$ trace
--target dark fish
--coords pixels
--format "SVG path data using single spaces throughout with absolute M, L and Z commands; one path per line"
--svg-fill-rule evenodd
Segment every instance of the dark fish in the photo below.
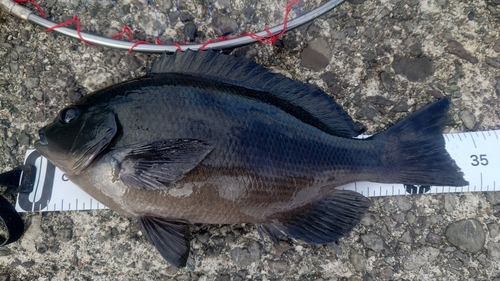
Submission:
M 356 181 L 426 185 L 462 186 L 467 184 L 455 163 L 445 150 L 442 130 L 445 125 L 449 99 L 442 99 L 424 107 L 385 131 L 367 139 L 353 139 L 358 133 L 352 120 L 341 107 L 318 88 L 274 74 L 249 60 L 210 52 L 187 52 L 164 57 L 154 65 L 147 76 L 103 89 L 62 110 L 55 121 L 40 130 L 40 139 L 35 144 L 37 150 L 62 170 L 75 183 L 110 208 L 124 215 L 138 218 L 149 240 L 167 261 L 178 267 L 185 266 L 189 253 L 191 223 L 229 224 L 234 223 L 255 223 L 260 233 L 266 233 L 276 244 L 284 236 L 316 244 L 333 242 L 349 232 L 360 220 L 370 204 L 369 200 L 356 192 L 336 190 L 337 186 Z

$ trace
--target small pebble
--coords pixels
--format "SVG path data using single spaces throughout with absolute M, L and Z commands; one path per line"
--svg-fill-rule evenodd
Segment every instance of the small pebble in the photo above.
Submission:
M 397 55 L 395 55 L 393 61 L 392 66 L 396 74 L 400 74 L 406 77 L 409 81 L 414 82 L 421 82 L 429 77 L 434 74 L 433 64 L 431 60 L 425 57 L 413 58 L 409 58 Z
M 332 51 L 327 41 L 322 38 L 315 38 L 308 43 L 307 47 L 302 50 L 301 55 L 301 59 L 300 64 L 301 66 L 313 69 L 315 71 L 319 71 L 325 68 L 329 63 L 332 57 Z
M 361 240 L 362 240 L 365 246 L 375 251 L 375 252 L 379 252 L 383 249 L 384 245 L 384 242 L 382 237 L 374 233 L 369 233 L 365 235 L 363 235 L 361 236 Z
M 500 242 L 495 242 L 491 241 L 487 244 L 487 248 L 489 256 L 494 260 L 492 261 L 498 261 L 500 258 Z
M 471 130 L 472 129 L 475 127 L 476 119 L 474 115 L 469 111 L 468 110 L 464 110 L 459 113 L 459 117 L 460 117 L 467 129 Z
M 389 91 L 392 90 L 393 84 L 394 83 L 392 78 L 390 74 L 384 71 L 380 73 L 380 80 L 384 88 Z
M 405 270 L 414 270 L 418 269 L 427 264 L 431 264 L 438 256 L 440 251 L 438 249 L 431 247 L 423 247 L 409 253 L 408 257 L 403 261 L 403 266 Z
M 29 77 L 25 78 L 25 85 L 28 89 L 32 89 L 38 87 L 38 86 L 40 82 L 40 78 L 36 77 Z
M 139 59 L 133 54 L 129 55 L 126 55 L 122 57 L 122 61 L 128 69 L 128 70 L 133 71 L 137 70 L 138 69 L 143 66 L 143 62 Z
M 500 59 L 498 58 L 490 57 L 486 57 L 485 60 L 486 63 L 491 66 L 495 68 L 500 69 Z
M 495 52 L 500 52 L 500 40 L 497 40 L 493 46 L 494 47 L 492 47 Z
M 242 268 L 249 266 L 252 262 L 256 262 L 260 260 L 260 250 L 258 244 L 254 242 L 248 247 L 237 247 L 232 250 L 231 253 L 232 258 L 237 265 Z
M 184 35 L 185 39 L 191 42 L 192 42 L 195 40 L 197 29 L 196 25 L 192 22 L 189 22 L 185 24 L 184 29 Z
M 268 261 L 268 266 L 269 264 L 270 269 L 277 271 L 285 271 L 288 269 L 288 265 L 286 261 L 281 260 L 277 260 L 275 261 Z
M 365 270 L 366 266 L 366 260 L 365 256 L 364 256 L 353 249 L 352 248 L 349 254 L 349 260 L 357 272 L 362 272 Z
M 446 232 L 446 237 L 449 242 L 456 247 L 462 250 L 470 253 L 474 253 L 479 251 L 484 248 L 485 240 L 486 236 L 482 225 L 478 220 L 474 219 L 467 219 L 452 223 L 447 227 Z
M 410 244 L 414 241 L 413 240 L 412 236 L 409 230 L 407 230 L 407 232 L 406 230 L 400 238 L 399 241 L 403 242 L 404 243 Z
M 489 234 L 490 238 L 494 238 L 493 239 L 497 237 L 499 233 L 499 225 L 496 223 L 491 223 L 487 225 L 488 227 Z
M 495 77 L 496 83 L 494 87 L 495 89 L 496 94 L 499 96 L 500 96 L 500 77 Z
M 216 32 L 217 30 L 219 36 L 231 34 L 232 33 L 238 29 L 238 24 L 235 20 L 228 16 L 216 13 L 214 13 L 212 19 L 212 21 L 213 25 L 217 27 Z
M 34 90 L 33 92 L 33 96 L 34 96 L 36 100 L 40 101 L 43 100 L 43 96 L 44 94 L 43 92 L 38 90 Z
M 492 205 L 495 205 L 500 204 L 500 193 L 498 192 L 485 192 L 486 198 L 488 202 Z
M 448 45 L 445 49 L 445 51 L 449 53 L 457 56 L 474 64 L 478 63 L 478 59 L 465 49 L 461 43 L 455 40 L 451 39 L 449 40 L 448 41 Z
M 433 232 L 429 232 L 429 234 L 427 236 L 426 241 L 431 244 L 435 244 L 438 245 L 441 243 L 441 236 Z

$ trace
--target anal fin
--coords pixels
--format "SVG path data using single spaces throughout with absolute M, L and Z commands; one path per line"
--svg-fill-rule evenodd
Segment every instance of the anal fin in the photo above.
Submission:
M 288 212 L 277 214 L 271 218 L 269 222 L 261 224 L 257 226 L 259 232 L 267 234 L 275 243 L 279 243 L 280 239 L 286 236 L 296 240 L 301 240 L 310 244 L 325 244 L 335 242 L 342 237 L 348 234 L 359 222 L 371 204 L 370 200 L 357 192 L 344 190 L 335 190 L 325 198 L 308 204 Z
M 150 243 L 155 246 L 164 259 L 172 265 L 178 268 L 186 266 L 189 255 L 190 247 L 190 230 L 189 223 L 185 221 L 175 220 L 150 216 L 139 216 L 138 219 L 144 230 L 147 238 Z

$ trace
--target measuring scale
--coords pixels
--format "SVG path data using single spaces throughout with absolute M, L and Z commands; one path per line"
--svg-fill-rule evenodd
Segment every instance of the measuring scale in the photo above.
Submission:
M 471 192 L 488 191 L 494 191 L 500 188 L 495 182 L 500 182 L 500 130 L 471 132 L 452 134 L 445 134 L 446 149 L 462 170 L 469 185 L 461 187 L 435 186 L 418 186 L 399 184 L 385 184 L 369 182 L 357 182 L 337 187 L 337 189 L 353 190 L 362 194 L 366 197 L 403 195 L 425 193 Z M 36 211 L 90 210 L 108 208 L 86 193 L 65 177 L 64 173 L 52 164 L 35 150 L 31 150 L 26 153 L 25 164 L 35 165 L 37 169 L 37 175 L 32 193 L 20 193 L 16 203 L 17 212 Z

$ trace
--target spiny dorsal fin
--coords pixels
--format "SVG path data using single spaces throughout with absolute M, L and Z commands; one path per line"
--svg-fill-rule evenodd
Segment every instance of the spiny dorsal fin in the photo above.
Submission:
M 186 74 L 215 80 L 219 82 L 231 84 L 257 91 L 268 93 L 268 97 L 262 95 L 257 97 L 280 108 L 298 119 L 330 134 L 345 137 L 353 137 L 359 135 L 350 116 L 330 97 L 316 86 L 292 80 L 282 75 L 273 73 L 252 61 L 243 57 L 235 57 L 211 51 L 193 51 L 189 50 L 185 52 L 177 52 L 171 56 L 164 54 L 160 60 L 154 63 L 149 72 L 150 76 L 160 75 L 166 73 Z

